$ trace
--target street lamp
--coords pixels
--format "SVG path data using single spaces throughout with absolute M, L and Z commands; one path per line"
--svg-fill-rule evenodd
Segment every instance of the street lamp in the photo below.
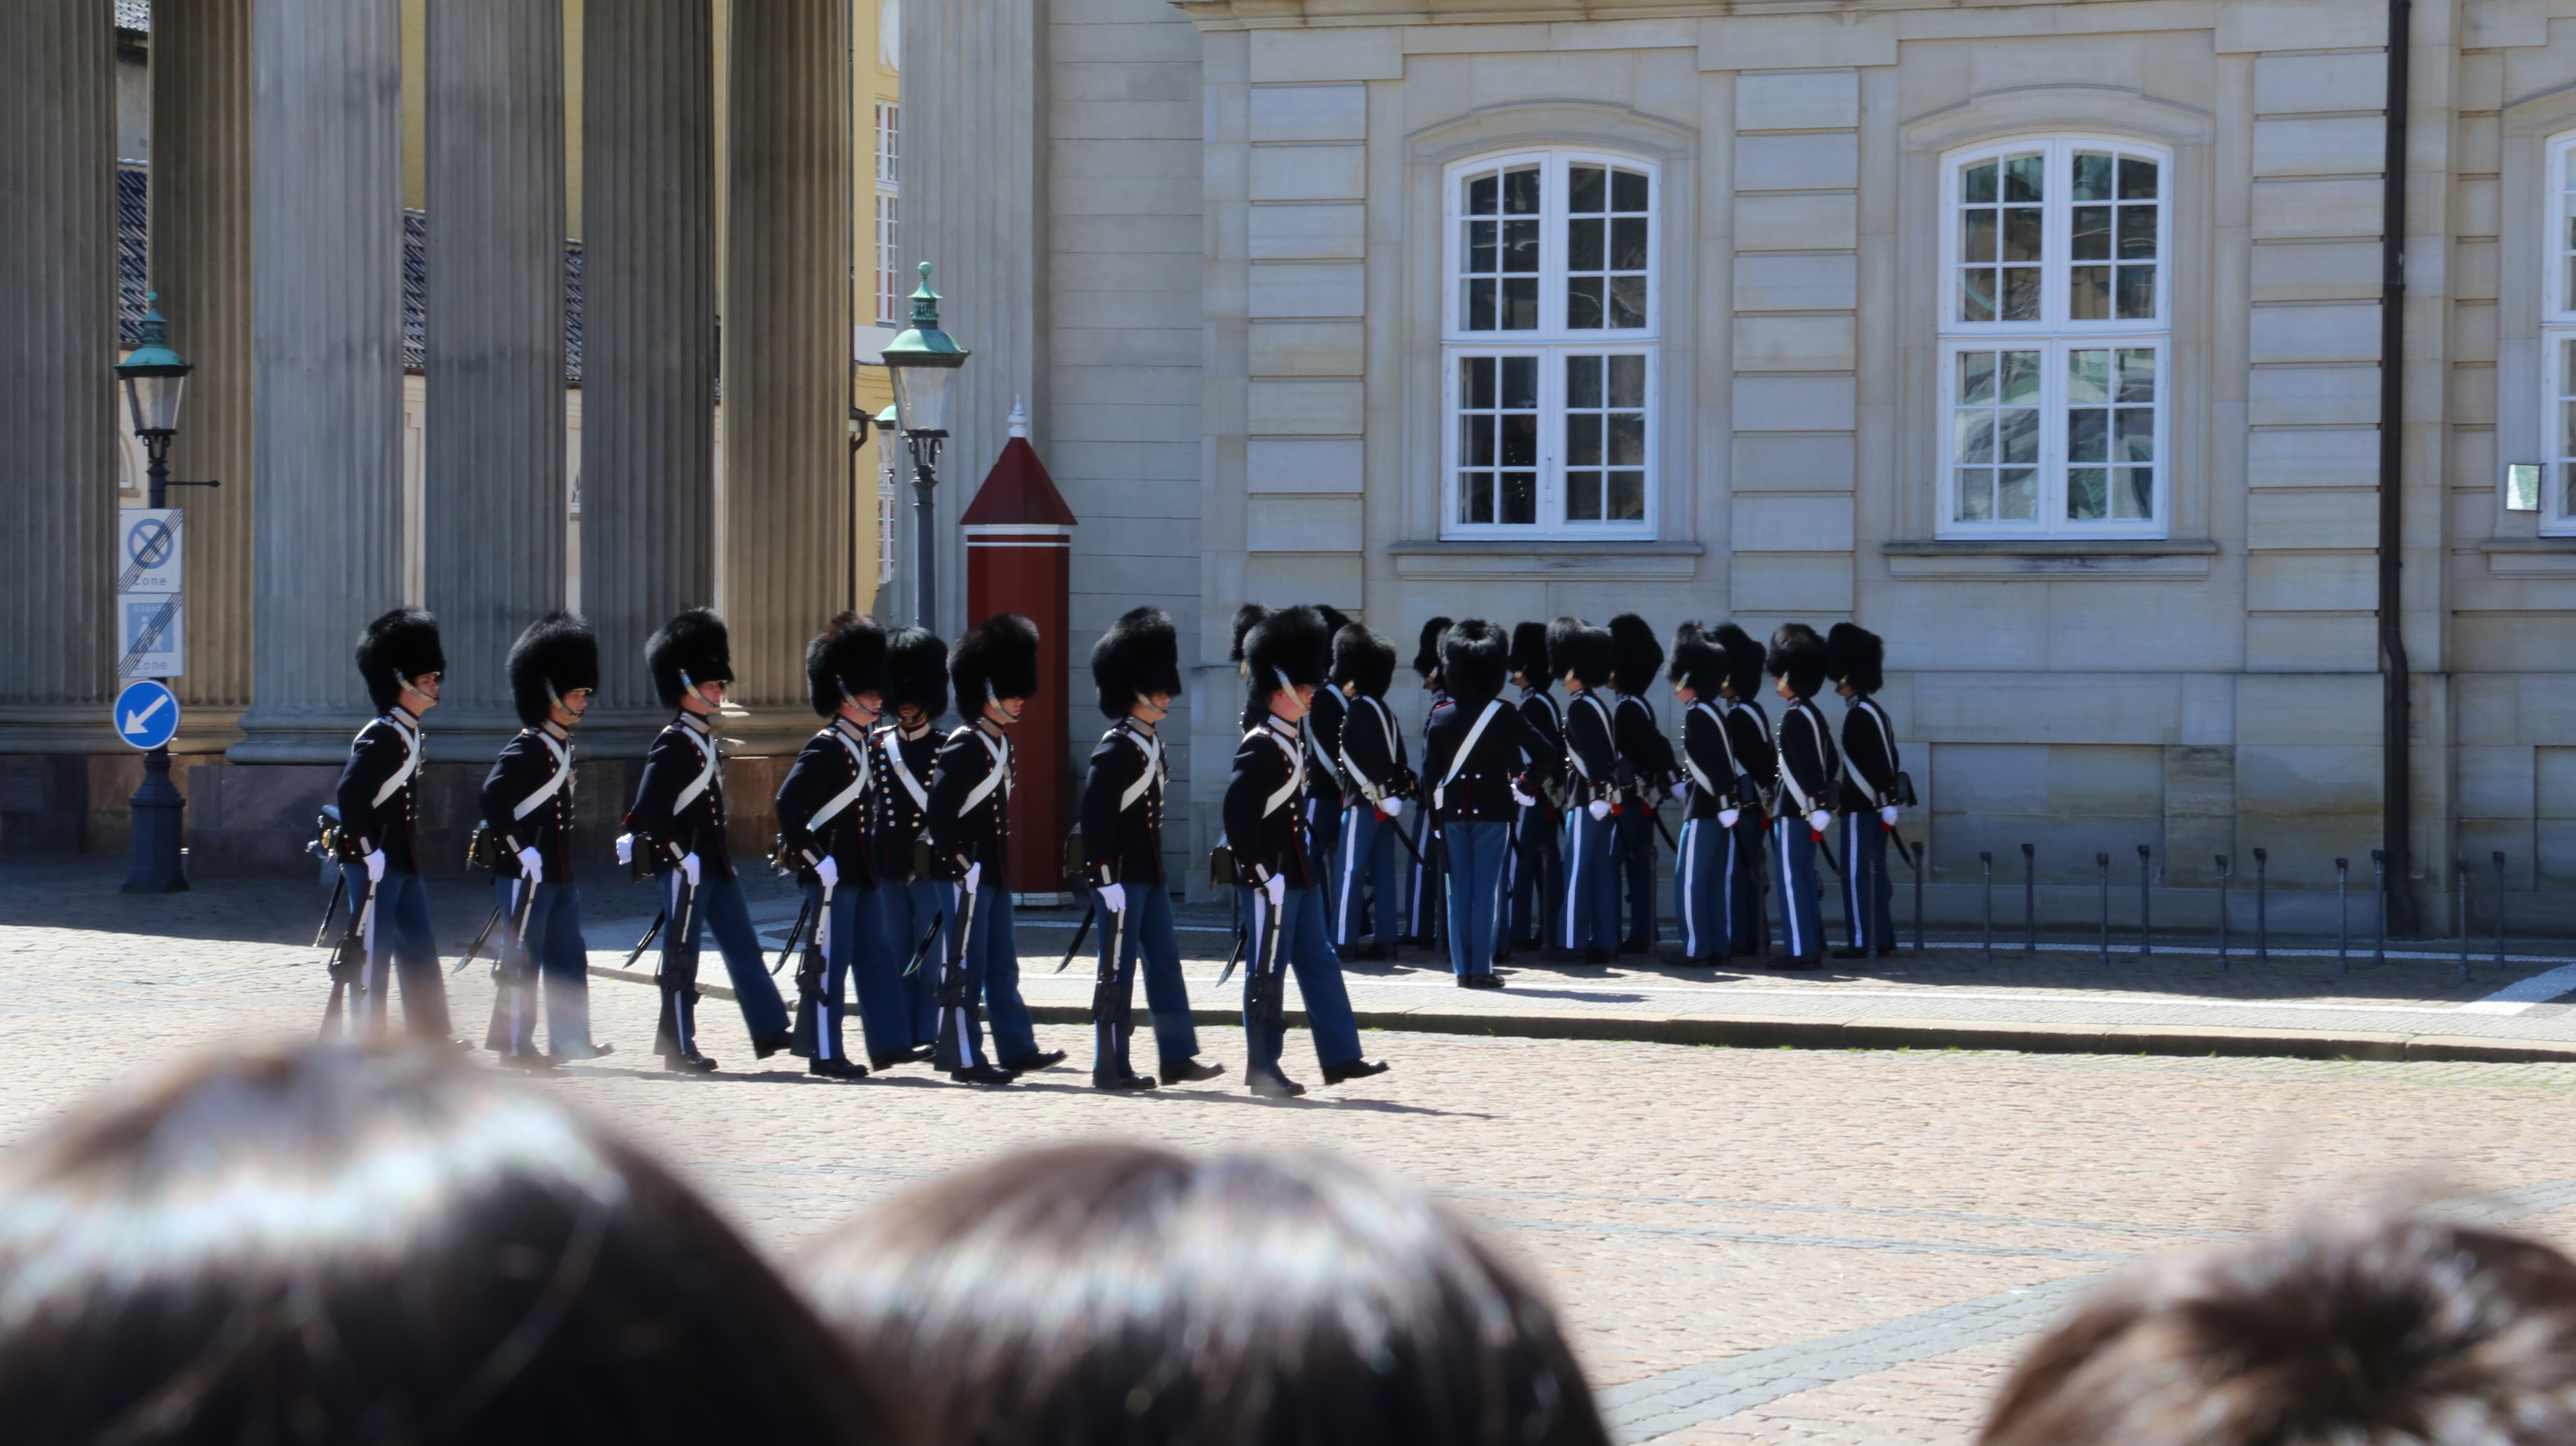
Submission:
M 930 262 L 918 266 L 922 281 L 912 296 L 911 326 L 883 350 L 882 361 L 890 370 L 896 412 L 913 459 L 916 521 L 916 625 L 934 632 L 935 583 L 933 544 L 935 468 L 941 442 L 949 435 L 950 383 L 970 353 L 939 327 L 938 294 L 929 287 Z
M 116 368 L 134 431 L 146 450 L 149 507 L 167 507 L 167 452 L 177 430 L 187 377 L 194 369 L 167 343 L 165 318 L 158 312 L 156 292 L 148 293 L 140 343 Z M 144 781 L 129 800 L 131 825 L 129 877 L 123 887 L 126 892 L 175 892 L 189 888 L 182 865 L 182 812 L 186 802 L 171 781 L 169 750 L 166 744 L 146 751 Z

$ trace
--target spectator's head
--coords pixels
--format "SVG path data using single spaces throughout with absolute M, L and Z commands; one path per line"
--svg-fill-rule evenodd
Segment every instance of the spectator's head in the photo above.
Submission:
M 1544 1301 L 1468 1230 L 1422 1197 L 1332 1158 L 1235 1155 L 1197 1161 L 1138 1145 L 1092 1144 L 1025 1153 L 942 1179 L 853 1224 L 808 1262 L 807 1281 L 825 1317 L 904 1385 L 897 1426 L 917 1446 L 1174 1446 L 1183 1442 L 1255 1446 L 1602 1446 L 1606 1439 L 1588 1388 Z
M 775 1441 L 860 1444 L 885 1439 L 874 1394 L 806 1307 L 695 1194 L 637 1151 L 526 1089 L 429 1054 L 309 1047 L 215 1058 L 85 1109 L 49 1137 L 10 1156 L 0 1180 L 0 1417 L 12 1442 L 245 1443 L 469 1442 L 489 1446 Z
M 2427 1219 L 2406 1218 L 2319 1228 L 2149 1268 L 2097 1294 L 2032 1350 L 2004 1385 L 1983 1435 L 1984 1446 L 2529 1446 L 2576 1440 L 2576 1262 L 2534 1241 Z

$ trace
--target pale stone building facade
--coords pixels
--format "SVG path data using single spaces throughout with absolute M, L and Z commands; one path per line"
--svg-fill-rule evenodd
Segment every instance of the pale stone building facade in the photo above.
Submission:
M 1170 605 L 1193 635 L 1194 846 L 1209 843 L 1237 706 L 1224 620 L 1240 601 L 1337 603 L 1410 647 L 1427 616 L 1736 618 L 1760 636 L 1781 620 L 1857 620 L 1888 638 L 1890 706 L 1926 807 L 1938 882 L 1973 882 L 1982 850 L 2018 885 L 2022 842 L 2089 918 L 2099 851 L 2129 887 L 2142 843 L 2181 885 L 2264 847 L 2274 887 L 2325 888 L 2341 855 L 2366 889 L 2382 826 L 2384 709 L 2379 580 L 2388 5 L 2382 0 L 2061 0 L 1980 6 L 1373 0 L 954 0 L 907 19 L 908 258 L 937 261 L 970 365 L 964 455 L 987 454 L 1013 393 L 1029 396 L 1036 438 L 1076 513 L 1076 640 L 1140 599 Z M 2452 858 L 2475 861 L 2480 927 L 2500 850 L 2517 928 L 2576 918 L 2576 344 L 2576 88 L 2576 7 L 2563 0 L 2422 0 L 2409 29 L 2399 506 L 2409 851 L 2427 924 L 2445 927 Z M 2517 497 L 2514 464 L 2540 465 L 2535 496 Z

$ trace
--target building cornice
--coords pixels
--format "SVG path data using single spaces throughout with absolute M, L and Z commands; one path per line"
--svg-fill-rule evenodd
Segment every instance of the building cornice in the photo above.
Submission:
M 1203 30 L 1321 29 L 1376 26 L 1519 25 L 1636 20 L 1758 18 L 1801 16 L 1835 17 L 1848 22 L 1862 16 L 1921 10 L 1956 11 L 1956 0 L 1168 0 Z M 2050 7 L 2126 4 L 2131 0 L 1980 0 L 1980 8 Z M 2178 8 L 2206 8 L 2206 0 L 2170 0 Z

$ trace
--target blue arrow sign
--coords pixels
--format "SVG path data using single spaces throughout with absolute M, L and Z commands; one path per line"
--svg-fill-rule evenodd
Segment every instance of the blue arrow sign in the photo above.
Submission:
M 130 683 L 119 694 L 112 706 L 111 723 L 122 741 L 135 748 L 148 751 L 166 745 L 176 733 L 180 719 L 180 706 L 172 691 L 161 682 L 147 679 Z

